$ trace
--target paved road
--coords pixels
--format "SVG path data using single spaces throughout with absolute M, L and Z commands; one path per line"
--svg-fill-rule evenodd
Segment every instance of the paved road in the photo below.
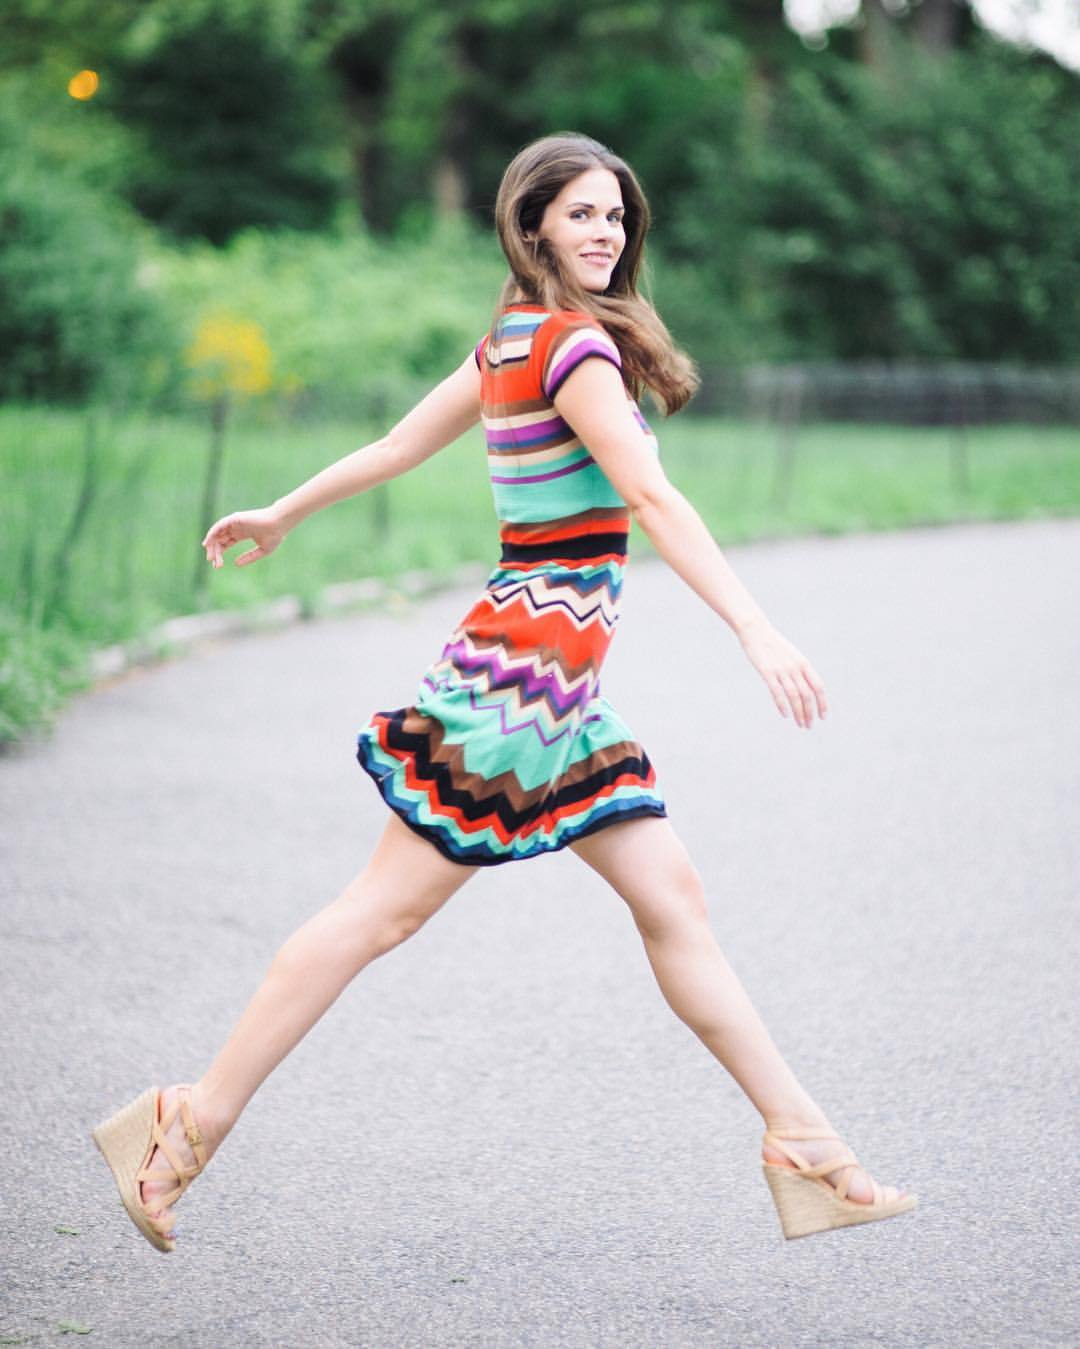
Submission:
M 470 595 L 449 593 L 396 614 L 324 622 L 215 646 L 78 700 L 53 740 L 1 761 L 3 1010 L 1 1332 L 35 1345 L 58 1342 L 63 1321 L 91 1328 L 96 1346 L 417 1346 L 1015 1346 L 1077 1343 L 1076 902 L 1080 873 L 1079 522 L 1039 522 L 754 545 L 729 555 L 776 623 L 807 651 L 828 683 L 834 713 L 808 735 L 781 721 L 726 629 L 659 563 L 632 565 L 625 616 L 604 685 L 655 759 L 674 819 L 705 874 L 719 936 L 797 1070 L 877 1174 L 920 1191 L 920 1212 L 895 1222 L 784 1244 L 757 1163 L 758 1119 L 722 1071 L 660 999 L 626 909 L 569 853 L 482 873 L 414 939 L 373 965 L 257 1098 L 235 1135 L 181 1207 L 180 1251 L 163 1258 L 130 1229 L 86 1130 L 149 1082 L 197 1075 L 283 937 L 357 870 L 381 826 L 383 806 L 353 759 L 353 730 L 371 709 L 402 703 Z

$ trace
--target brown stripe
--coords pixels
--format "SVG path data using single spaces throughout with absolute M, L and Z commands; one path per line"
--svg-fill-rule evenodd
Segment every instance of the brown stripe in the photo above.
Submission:
M 535 412 L 545 412 L 552 416 L 558 415 L 550 401 L 542 397 L 534 399 L 526 399 L 514 401 L 496 401 L 482 404 L 482 414 L 489 417 L 504 417 L 522 415 Z
M 428 741 L 429 757 L 449 769 L 455 789 L 468 794 L 478 804 L 502 795 L 514 811 L 521 812 L 537 807 L 553 790 L 580 782 L 596 772 L 618 763 L 628 757 L 643 758 L 645 753 L 637 742 L 626 741 L 604 747 L 583 760 L 568 767 L 555 784 L 545 783 L 534 789 L 525 790 L 512 770 L 489 779 L 480 774 L 469 772 L 464 766 L 464 747 L 459 743 L 444 744 L 444 728 L 438 720 L 409 707 L 404 718 L 403 729 L 407 734 L 424 735 Z

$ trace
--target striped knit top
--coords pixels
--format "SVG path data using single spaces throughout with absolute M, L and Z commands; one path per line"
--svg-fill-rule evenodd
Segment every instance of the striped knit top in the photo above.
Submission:
M 553 398 L 573 369 L 589 358 L 602 358 L 621 368 L 619 349 L 601 324 L 587 314 L 570 310 L 552 312 L 536 304 L 514 303 L 504 309 L 491 332 L 476 346 L 475 357 L 481 373 L 481 412 L 487 442 L 489 471 L 499 521 L 520 523 L 553 520 L 601 508 L 626 507 L 591 454 L 554 407 Z M 658 451 L 657 441 L 635 402 L 630 399 L 637 421 L 653 448 Z

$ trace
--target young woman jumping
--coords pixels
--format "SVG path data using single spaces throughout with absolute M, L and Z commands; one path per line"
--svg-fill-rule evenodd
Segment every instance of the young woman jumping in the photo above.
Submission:
M 358 733 L 358 757 L 391 811 L 370 861 L 338 897 L 288 939 L 217 1057 L 194 1085 L 150 1089 L 93 1132 L 134 1223 L 159 1250 L 173 1250 L 173 1206 L 219 1147 L 258 1088 L 364 967 L 417 931 L 482 866 L 502 865 L 568 847 L 606 880 L 629 907 L 664 998 L 740 1085 L 765 1122 L 762 1163 L 787 1238 L 890 1217 L 915 1208 L 916 1196 L 880 1185 L 865 1171 L 789 1068 L 714 939 L 700 876 L 669 821 L 651 760 L 598 686 L 600 668 L 618 618 L 629 526 L 635 519 L 666 563 L 729 625 L 780 713 L 805 730 L 826 713 L 826 691 L 808 659 L 776 630 L 732 570 L 693 506 L 665 479 L 656 441 L 636 402 L 647 388 L 668 414 L 683 406 L 697 387 L 693 368 L 637 288 L 650 216 L 632 170 L 606 147 L 581 135 L 545 136 L 519 153 L 506 170 L 495 205 L 498 235 L 510 269 L 491 329 L 455 370 L 381 439 L 336 462 L 267 508 L 232 513 L 211 526 L 201 545 L 216 569 L 231 546 L 251 541 L 238 566 L 266 558 L 307 515 L 407 472 L 483 421 L 501 544 L 501 561 L 418 685 L 412 705 L 375 713 Z

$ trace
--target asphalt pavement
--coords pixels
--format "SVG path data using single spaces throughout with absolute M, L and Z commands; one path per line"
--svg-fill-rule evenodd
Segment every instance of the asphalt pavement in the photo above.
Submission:
M 1080 521 L 1058 520 L 758 543 L 727 554 L 774 622 L 807 653 L 827 683 L 832 712 L 808 733 L 781 718 L 726 627 L 661 563 L 635 559 L 602 687 L 653 757 L 673 821 L 702 870 L 718 937 L 800 1077 L 878 1178 L 917 1190 L 921 1208 L 899 1219 L 785 1244 L 758 1163 L 760 1122 L 735 1085 L 661 999 L 626 907 L 569 852 L 481 871 L 418 935 L 369 967 L 263 1090 L 179 1210 L 179 1250 L 156 1254 L 126 1219 L 88 1129 L 148 1085 L 197 1077 L 287 934 L 360 870 L 386 810 L 354 759 L 355 731 L 373 709 L 401 706 L 474 593 L 460 589 L 376 615 L 301 623 L 282 632 L 214 643 L 78 698 L 51 737 L 0 759 L 0 1150 L 0 1344 L 207 1347 L 564 1347 L 1073 1345 L 1080 1341 L 1077 1282 L 1077 900 L 1080 889 Z

